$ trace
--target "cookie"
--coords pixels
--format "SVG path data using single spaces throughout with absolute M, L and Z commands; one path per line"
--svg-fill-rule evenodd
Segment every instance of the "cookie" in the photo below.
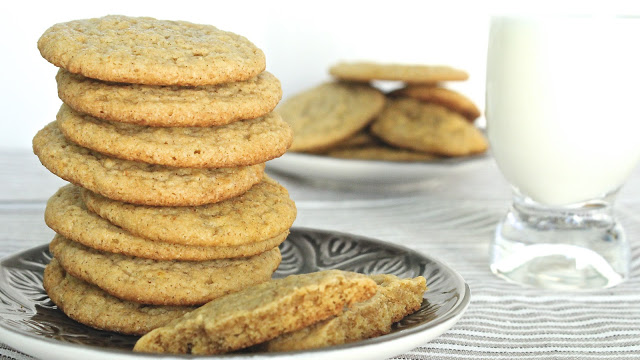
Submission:
M 444 81 L 462 81 L 468 79 L 468 74 L 464 71 L 447 66 L 433 65 L 386 64 L 370 62 L 341 62 L 331 67 L 329 73 L 337 79 L 361 82 L 368 82 L 374 80 L 386 80 L 401 81 L 414 84 L 423 83 L 429 84 Z
M 236 246 L 194 246 L 175 244 L 149 240 L 132 234 L 87 210 L 81 196 L 80 188 L 73 185 L 68 185 L 59 189 L 48 201 L 45 211 L 45 221 L 48 226 L 57 233 L 69 239 L 80 243 L 88 247 L 102 251 L 156 260 L 186 260 L 197 261 L 229 258 L 246 257 L 259 254 L 274 248 L 283 242 L 288 235 L 287 231 L 265 240 Z
M 396 148 L 384 145 L 370 146 L 347 147 L 330 150 L 325 154 L 332 157 L 346 159 L 369 160 L 394 161 L 402 161 L 406 162 L 419 161 L 432 161 L 440 159 L 440 157 L 432 154 L 419 152 L 400 148 Z
M 51 63 L 66 70 L 91 78 L 107 81 L 156 85 L 172 85 L 191 86 L 210 85 L 247 80 L 256 76 L 264 70 L 266 65 L 264 53 L 244 37 L 206 25 L 195 24 L 183 21 L 159 20 L 147 17 L 140 18 L 115 15 L 110 15 L 105 17 L 71 21 L 54 25 L 45 31 L 38 41 L 38 48 L 42 56 Z
M 371 125 L 371 132 L 386 142 L 392 145 L 409 149 L 446 156 L 463 156 L 486 151 L 488 144 L 482 133 L 465 119 L 462 115 L 451 111 L 440 105 L 422 102 L 418 100 L 409 98 L 390 99 L 387 106 Z
M 124 300 L 153 305 L 192 305 L 203 304 L 211 300 L 269 280 L 281 261 L 279 249 L 275 248 L 264 253 L 248 258 L 201 261 L 163 261 L 146 259 L 98 251 L 60 236 L 56 235 L 50 245 L 51 252 L 66 272 L 77 278 L 99 287 L 111 295 Z
M 342 312 L 344 306 L 368 299 L 375 293 L 377 287 L 374 281 L 363 275 L 335 270 L 290 276 L 283 279 L 273 280 L 215 300 L 184 316 L 171 322 L 165 326 L 155 330 L 138 339 L 133 351 L 153 353 L 214 354 L 236 350 L 269 340 L 281 334 L 299 329 Z
M 268 342 L 264 346 L 269 352 L 303 350 L 333 346 L 353 342 L 387 334 L 391 331 L 391 325 L 419 309 L 423 300 L 423 295 L 426 290 L 426 281 L 424 277 L 418 277 L 411 279 L 400 279 L 393 275 L 374 275 L 370 277 L 378 284 L 378 290 L 374 296 L 363 302 L 356 303 L 339 315 L 294 332 L 285 334 Z
M 144 238 L 169 243 L 197 246 L 236 246 L 250 244 L 274 237 L 288 230 L 296 218 L 296 205 L 290 198 L 286 189 L 275 181 L 265 176 L 264 180 L 242 195 L 217 203 L 194 207 L 163 207 L 141 206 L 115 201 L 85 190 L 83 196 L 88 209 L 127 231 Z
M 223 125 L 239 120 L 261 117 L 272 111 L 280 100 L 282 92 L 279 80 L 269 72 L 262 72 L 258 76 L 244 81 L 197 87 L 169 86 L 160 86 L 107 82 L 92 79 L 60 69 L 56 77 L 60 99 L 75 110 L 106 120 L 150 126 L 214 126 Z
M 74 144 L 68 141 L 53 122 L 38 132 L 33 140 L 34 152 L 46 168 L 61 178 L 107 197 L 121 201 L 139 204 L 163 206 L 191 206 L 217 202 L 240 195 L 246 191 L 261 180 L 264 172 L 264 164 L 235 168 L 205 169 L 179 168 L 148 164 L 109 157 Z
M 227 125 L 212 127 L 152 127 L 101 120 L 91 116 L 82 114 L 63 104 L 57 116 L 58 127 L 67 139 L 79 145 L 107 155 L 123 159 L 167 166 L 209 168 L 236 167 L 259 164 L 280 156 L 286 151 L 292 140 L 292 131 L 277 113 L 271 113 L 261 118 L 239 121 Z
M 293 96 L 283 102 L 278 108 L 283 118 L 293 128 L 294 138 L 290 151 L 314 151 L 324 149 L 343 141 L 363 129 L 383 108 L 385 101 L 384 95 L 379 91 L 368 85 L 340 83 L 326 83 Z
M 468 120 L 472 122 L 480 116 L 481 112 L 473 102 L 465 96 L 455 91 L 441 87 L 416 85 L 412 85 L 394 91 L 389 95 L 394 96 L 403 96 L 441 105 L 453 111 L 461 114 Z
M 348 148 L 368 146 L 380 145 L 381 141 L 375 137 L 371 135 L 368 131 L 361 131 L 341 142 L 334 147 L 334 149 L 341 148 Z
M 98 329 L 133 335 L 142 335 L 171 321 L 195 309 L 194 307 L 184 306 L 161 306 L 145 305 L 119 299 L 108 294 L 97 287 L 89 284 L 66 273 L 54 257 L 44 270 L 43 285 L 52 302 L 69 317 L 85 325 Z

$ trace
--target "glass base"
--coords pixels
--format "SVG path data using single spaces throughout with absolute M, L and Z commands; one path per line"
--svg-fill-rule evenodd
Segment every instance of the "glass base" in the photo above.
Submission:
M 498 225 L 490 251 L 490 266 L 493 273 L 509 281 L 534 287 L 573 290 L 607 288 L 623 282 L 629 275 L 630 253 L 629 246 L 622 228 L 612 215 L 611 199 L 606 199 L 578 204 L 560 208 L 548 208 L 521 196 L 516 196 L 513 205 L 503 220 Z

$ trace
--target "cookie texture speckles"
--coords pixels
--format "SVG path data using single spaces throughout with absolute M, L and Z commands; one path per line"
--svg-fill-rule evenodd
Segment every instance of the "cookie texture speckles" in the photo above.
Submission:
M 184 306 L 158 306 L 148 305 L 122 300 L 107 294 L 99 288 L 76 278 L 66 273 L 55 258 L 47 266 L 44 271 L 43 284 L 46 291 L 53 303 L 69 317 L 85 325 L 98 329 L 133 335 L 142 335 L 175 319 L 195 309 L 194 307 Z
M 387 334 L 391 331 L 391 325 L 419 309 L 423 300 L 423 295 L 426 290 L 426 281 L 424 277 L 418 277 L 411 279 L 401 279 L 393 275 L 381 275 L 370 276 L 378 285 L 378 289 L 375 295 L 366 301 L 354 304 L 340 315 L 294 332 L 285 334 L 266 343 L 265 348 L 269 351 L 285 351 L 304 350 L 338 345 L 353 342 Z
M 264 53 L 247 39 L 234 33 L 220 30 L 213 26 L 196 24 L 183 21 L 159 20 L 147 17 L 140 18 L 117 15 L 110 15 L 105 17 L 73 21 L 56 24 L 45 31 L 38 41 L 38 48 L 45 59 L 57 66 L 87 77 L 108 81 L 157 85 L 175 85 L 190 86 L 209 85 L 246 80 L 254 77 L 264 70 L 266 65 Z
M 265 115 L 274 109 L 281 98 L 282 92 L 279 80 L 269 72 L 263 72 L 253 78 L 244 81 L 197 87 L 160 86 L 106 82 L 89 78 L 60 69 L 56 77 L 59 97 L 68 105 L 78 111 L 106 120 L 152 126 L 213 126 L 224 125 L 238 120 L 258 118 Z
M 83 196 L 89 209 L 118 226 L 142 237 L 153 240 L 186 245 L 213 246 L 235 246 L 254 243 L 273 237 L 289 229 L 295 220 L 296 214 L 295 204 L 290 198 L 286 189 L 272 179 L 266 177 L 263 181 L 253 187 L 245 193 L 222 202 L 195 207 L 164 207 L 140 206 L 112 200 L 88 191 L 83 191 Z
M 43 165 L 59 177 L 109 198 L 132 203 L 159 206 L 191 206 L 217 202 L 242 194 L 263 178 L 264 164 L 234 168 L 206 169 L 169 167 L 125 160 L 109 157 L 74 144 L 68 141 L 59 130 L 56 123 L 52 122 L 37 133 L 33 140 L 33 149 Z
M 293 275 L 283 279 L 273 280 L 215 300 L 184 316 L 171 322 L 165 326 L 157 329 L 140 338 L 134 347 L 134 351 L 151 353 L 214 354 L 232 351 L 267 341 L 284 333 L 297 330 L 342 312 L 344 306 L 368 299 L 376 292 L 377 286 L 375 282 L 364 275 L 336 270 L 299 275 Z
M 368 85 L 340 83 L 326 83 L 293 96 L 282 103 L 278 109 L 284 120 L 293 128 L 294 138 L 290 151 L 312 151 L 327 148 L 348 138 L 363 129 L 384 107 L 385 97 L 380 91 Z
M 329 73 L 336 78 L 343 80 L 363 82 L 368 82 L 374 80 L 386 80 L 401 81 L 414 84 L 423 83 L 430 84 L 443 81 L 462 81 L 468 79 L 468 74 L 464 71 L 447 66 L 435 65 L 386 64 L 371 62 L 344 62 L 334 65 L 329 69 Z
M 176 244 L 150 240 L 133 234 L 128 231 L 89 211 L 82 200 L 81 191 L 79 187 L 72 185 L 67 185 L 58 190 L 48 201 L 45 212 L 45 223 L 58 234 L 91 248 L 107 252 L 158 260 L 180 260 L 199 261 L 216 259 L 246 257 L 256 255 L 274 248 L 284 241 L 288 234 L 288 230 L 269 238 L 263 240 L 236 246 L 196 246 Z M 171 227 L 168 216 L 164 226 Z
M 372 124 L 370 129 L 374 134 L 388 143 L 396 146 L 421 152 L 425 152 L 447 156 L 463 156 L 486 151 L 488 144 L 481 132 L 470 123 L 461 115 L 436 104 L 425 103 L 415 99 L 405 98 L 389 100 L 387 106 Z
M 292 140 L 292 131 L 277 113 L 273 112 L 263 117 L 235 122 L 227 125 L 212 127 L 153 127 L 106 121 L 80 113 L 63 104 L 57 116 L 58 126 L 66 138 L 79 145 L 117 158 L 154 164 L 179 167 L 217 168 L 247 166 L 265 162 L 284 154 Z
M 194 305 L 203 304 L 214 299 L 269 280 L 281 261 L 281 256 L 278 248 L 248 258 L 201 261 L 160 261 L 98 251 L 67 239 L 57 234 L 50 245 L 51 252 L 66 272 L 75 277 L 97 286 L 106 292 L 120 299 L 154 305 Z

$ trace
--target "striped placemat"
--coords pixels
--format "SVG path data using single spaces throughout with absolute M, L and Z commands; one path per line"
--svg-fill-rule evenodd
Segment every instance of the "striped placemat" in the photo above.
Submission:
M 390 198 L 379 196 L 360 200 L 350 191 L 342 200 L 338 189 L 323 201 L 313 197 L 329 192 L 323 189 L 305 199 L 296 198 L 299 210 L 295 226 L 334 230 L 362 235 L 403 245 L 444 261 L 463 276 L 471 288 L 471 303 L 466 313 L 454 327 L 439 337 L 394 359 L 640 359 L 640 198 L 633 196 L 622 197 L 616 206 L 617 212 L 631 242 L 633 260 L 631 278 L 621 285 L 606 290 L 583 292 L 566 292 L 525 288 L 498 279 L 488 270 L 488 249 L 495 225 L 509 205 L 504 190 L 492 188 L 493 181 L 500 182 L 493 168 L 475 178 L 452 180 L 450 189 L 439 187 L 437 192 Z M 13 203 L 0 204 L 0 227 L 6 230 L 0 235 L 0 256 L 48 241 L 50 234 L 42 222 L 43 202 L 15 207 Z M 21 353 L 0 344 L 0 359 L 31 359 Z M 287 184 L 298 197 L 304 194 L 296 185 Z M 640 185 L 640 172 L 636 171 L 632 183 Z M 639 194 L 639 185 L 626 193 Z M 22 237 L 25 241 L 21 243 L 15 242 Z

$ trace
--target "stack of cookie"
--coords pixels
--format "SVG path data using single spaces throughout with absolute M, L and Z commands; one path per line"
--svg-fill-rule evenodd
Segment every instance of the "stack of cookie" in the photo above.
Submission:
M 365 63 L 340 63 L 330 68 L 330 73 L 337 81 L 320 85 L 290 98 L 282 104 L 279 110 L 286 121 L 292 126 L 295 136 L 291 151 L 305 152 L 343 158 L 397 161 L 430 161 L 448 157 L 460 157 L 486 152 L 488 144 L 482 133 L 473 124 L 480 112 L 473 102 L 463 95 L 443 86 L 442 82 L 467 80 L 468 76 L 466 72 L 446 66 Z M 385 94 L 370 83 L 377 80 L 403 82 L 404 87 Z
M 39 132 L 33 140 L 33 150 L 47 169 L 75 185 L 64 186 L 48 201 L 44 221 L 57 233 L 50 246 L 54 258 L 45 271 L 44 285 L 51 299 L 70 317 L 93 327 L 131 334 L 143 334 L 211 300 L 270 279 L 281 259 L 278 247 L 286 238 L 297 211 L 285 188 L 263 174 L 266 161 L 282 155 L 292 142 L 292 131 L 274 110 L 282 95 L 279 81 L 265 70 L 265 54 L 245 38 L 210 26 L 184 22 L 115 16 L 55 24 L 44 33 L 37 44 L 43 57 L 60 68 L 57 77 L 59 96 L 64 102 L 55 120 Z

